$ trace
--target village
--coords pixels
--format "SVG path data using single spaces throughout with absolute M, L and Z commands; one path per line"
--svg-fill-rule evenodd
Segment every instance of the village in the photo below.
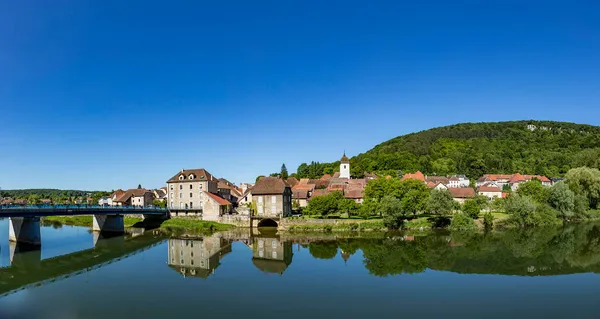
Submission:
M 350 159 L 344 154 L 340 160 L 339 172 L 330 175 L 326 174 L 319 179 L 298 179 L 294 177 L 283 179 L 279 177 L 261 177 L 254 183 L 244 183 L 237 185 L 224 178 L 217 178 L 204 168 L 192 169 L 182 169 L 166 181 L 167 186 L 157 189 L 146 189 L 141 187 L 125 190 L 119 189 L 107 196 L 103 196 L 93 203 L 93 198 L 77 198 L 77 204 L 108 206 L 127 206 L 144 207 L 158 205 L 168 208 L 171 217 L 192 217 L 221 222 L 228 216 L 286 217 L 299 214 L 307 207 L 312 199 L 339 191 L 344 197 L 358 204 L 363 204 L 365 188 L 370 181 L 380 178 L 389 179 L 393 177 L 365 173 L 363 178 L 352 178 L 350 174 Z M 414 173 L 403 174 L 401 180 L 416 180 L 435 190 L 447 190 L 455 201 L 461 204 L 478 196 L 484 196 L 491 200 L 506 197 L 509 193 L 517 190 L 522 183 L 536 179 L 544 186 L 551 186 L 563 179 L 550 179 L 546 176 L 514 174 L 485 174 L 473 183 L 465 175 L 441 176 L 428 176 L 418 171 Z M 4 198 L 1 205 L 26 205 L 27 201 Z M 42 199 L 40 204 L 47 205 L 53 204 L 51 200 Z

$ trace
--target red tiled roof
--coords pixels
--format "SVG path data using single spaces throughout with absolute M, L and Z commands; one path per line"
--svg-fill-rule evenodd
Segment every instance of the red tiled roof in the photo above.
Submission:
M 436 184 L 432 182 L 428 182 L 427 185 L 428 187 L 433 188 L 437 185 L 438 184 Z
M 323 175 L 320 179 L 323 180 L 327 180 L 332 178 L 332 176 L 328 174 Z
M 472 198 L 476 196 L 474 189 L 469 187 L 470 188 L 450 188 L 448 189 L 452 195 L 453 198 Z
M 425 182 L 425 178 L 423 174 L 419 171 L 415 172 L 417 173 L 411 174 L 405 174 L 402 179 L 403 180 L 414 179 L 419 180 Z
M 215 194 L 211 193 L 205 191 L 204 193 L 217 202 L 220 206 L 231 205 L 231 203 L 225 199 L 224 199 L 219 196 Z
M 298 184 L 293 187 L 292 186 L 292 190 L 302 190 L 313 191 L 315 189 L 315 185 L 313 184 Z
M 276 177 L 262 177 L 256 184 L 252 189 L 252 194 L 255 195 L 283 194 L 285 190 L 289 186 L 285 181 L 280 178 Z
M 293 177 L 289 177 L 286 181 L 290 186 L 291 187 L 292 187 L 299 183 L 298 179 L 297 179 Z
M 169 183 L 186 182 L 190 182 L 189 176 L 192 174 L 194 175 L 194 179 L 191 181 L 210 181 L 216 179 L 211 174 L 201 167 L 200 169 L 190 169 L 188 170 L 184 169 L 179 172 L 166 182 Z M 183 180 L 180 180 L 180 176 L 183 176 Z
M 450 182 L 448 181 L 453 179 L 448 179 L 447 177 L 441 176 L 427 176 L 426 178 L 425 176 L 425 181 L 429 183 L 429 182 L 434 183 L 434 185 L 438 183 L 447 184 Z M 457 178 L 456 180 L 458 180 Z
M 478 188 L 479 193 L 480 192 L 502 192 L 502 191 L 499 187 L 493 186 L 482 186 Z
M 292 198 L 297 199 L 308 199 L 308 190 L 298 189 L 292 191 Z
M 519 173 L 518 173 L 516 174 L 515 174 L 510 178 L 509 183 L 512 183 L 510 184 L 526 181 L 526 179 Z
M 354 199 L 361 199 L 364 197 L 363 194 L 363 190 L 361 189 L 349 189 L 344 192 L 344 196 L 345 198 Z
M 541 182 L 545 182 L 547 183 L 551 182 L 550 179 L 545 176 L 535 175 L 523 175 L 524 178 L 528 181 L 535 179 L 537 179 L 541 181 Z
M 327 195 L 331 192 L 329 190 L 325 189 L 316 189 L 312 194 L 311 198 L 315 198 L 314 197 Z
M 146 189 L 142 188 L 143 189 L 132 189 L 128 190 L 121 195 L 121 196 L 114 201 L 118 202 L 125 202 L 132 197 L 144 196 L 148 192 L 152 193 L 152 192 Z

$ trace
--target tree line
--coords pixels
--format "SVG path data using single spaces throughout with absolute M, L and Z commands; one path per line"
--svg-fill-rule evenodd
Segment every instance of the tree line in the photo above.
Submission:
M 513 122 L 459 124 L 401 136 L 375 146 L 373 149 L 350 159 L 351 175 L 356 178 L 362 178 L 365 172 L 375 173 L 381 176 L 397 176 L 403 172 L 414 172 L 418 170 L 428 175 L 443 175 L 464 174 L 471 178 L 478 178 L 487 173 L 516 173 L 559 177 L 563 176 L 572 168 L 585 166 L 593 168 L 600 168 L 600 127 L 570 123 L 543 121 L 517 121 Z M 318 178 L 325 174 L 332 174 L 339 170 L 339 161 L 330 163 L 311 162 L 310 164 L 302 163 L 297 170 L 298 178 Z

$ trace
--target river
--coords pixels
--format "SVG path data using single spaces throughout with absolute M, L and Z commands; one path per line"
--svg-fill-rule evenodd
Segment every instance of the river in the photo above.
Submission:
M 158 231 L 136 232 L 111 238 L 103 238 L 83 227 L 42 227 L 42 250 L 28 251 L 9 244 L 7 220 L 2 220 L 0 227 L 0 318 L 199 318 L 377 318 L 390 317 L 533 318 L 590 318 L 599 316 L 597 301 L 600 291 L 600 225 L 588 224 L 549 229 L 513 230 L 483 234 L 459 234 L 446 232 L 388 233 L 296 235 L 254 232 L 240 230 L 203 236 L 180 235 L 168 236 Z

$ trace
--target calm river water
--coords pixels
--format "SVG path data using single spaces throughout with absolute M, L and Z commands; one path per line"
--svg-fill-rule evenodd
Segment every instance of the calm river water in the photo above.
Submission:
M 0 228 L 0 318 L 286 318 L 395 318 L 399 317 L 494 318 L 600 318 L 600 227 L 596 225 L 572 225 L 565 228 L 521 231 L 515 230 L 474 235 L 455 234 L 446 232 L 426 235 L 369 233 L 362 237 L 338 234 L 304 235 L 250 233 L 246 231 L 219 233 L 208 236 L 191 238 L 185 236 L 169 237 L 154 230 L 110 238 L 102 238 L 83 227 L 44 227 L 42 231 L 42 250 L 31 251 L 8 244 L 8 223 L 3 219 Z

